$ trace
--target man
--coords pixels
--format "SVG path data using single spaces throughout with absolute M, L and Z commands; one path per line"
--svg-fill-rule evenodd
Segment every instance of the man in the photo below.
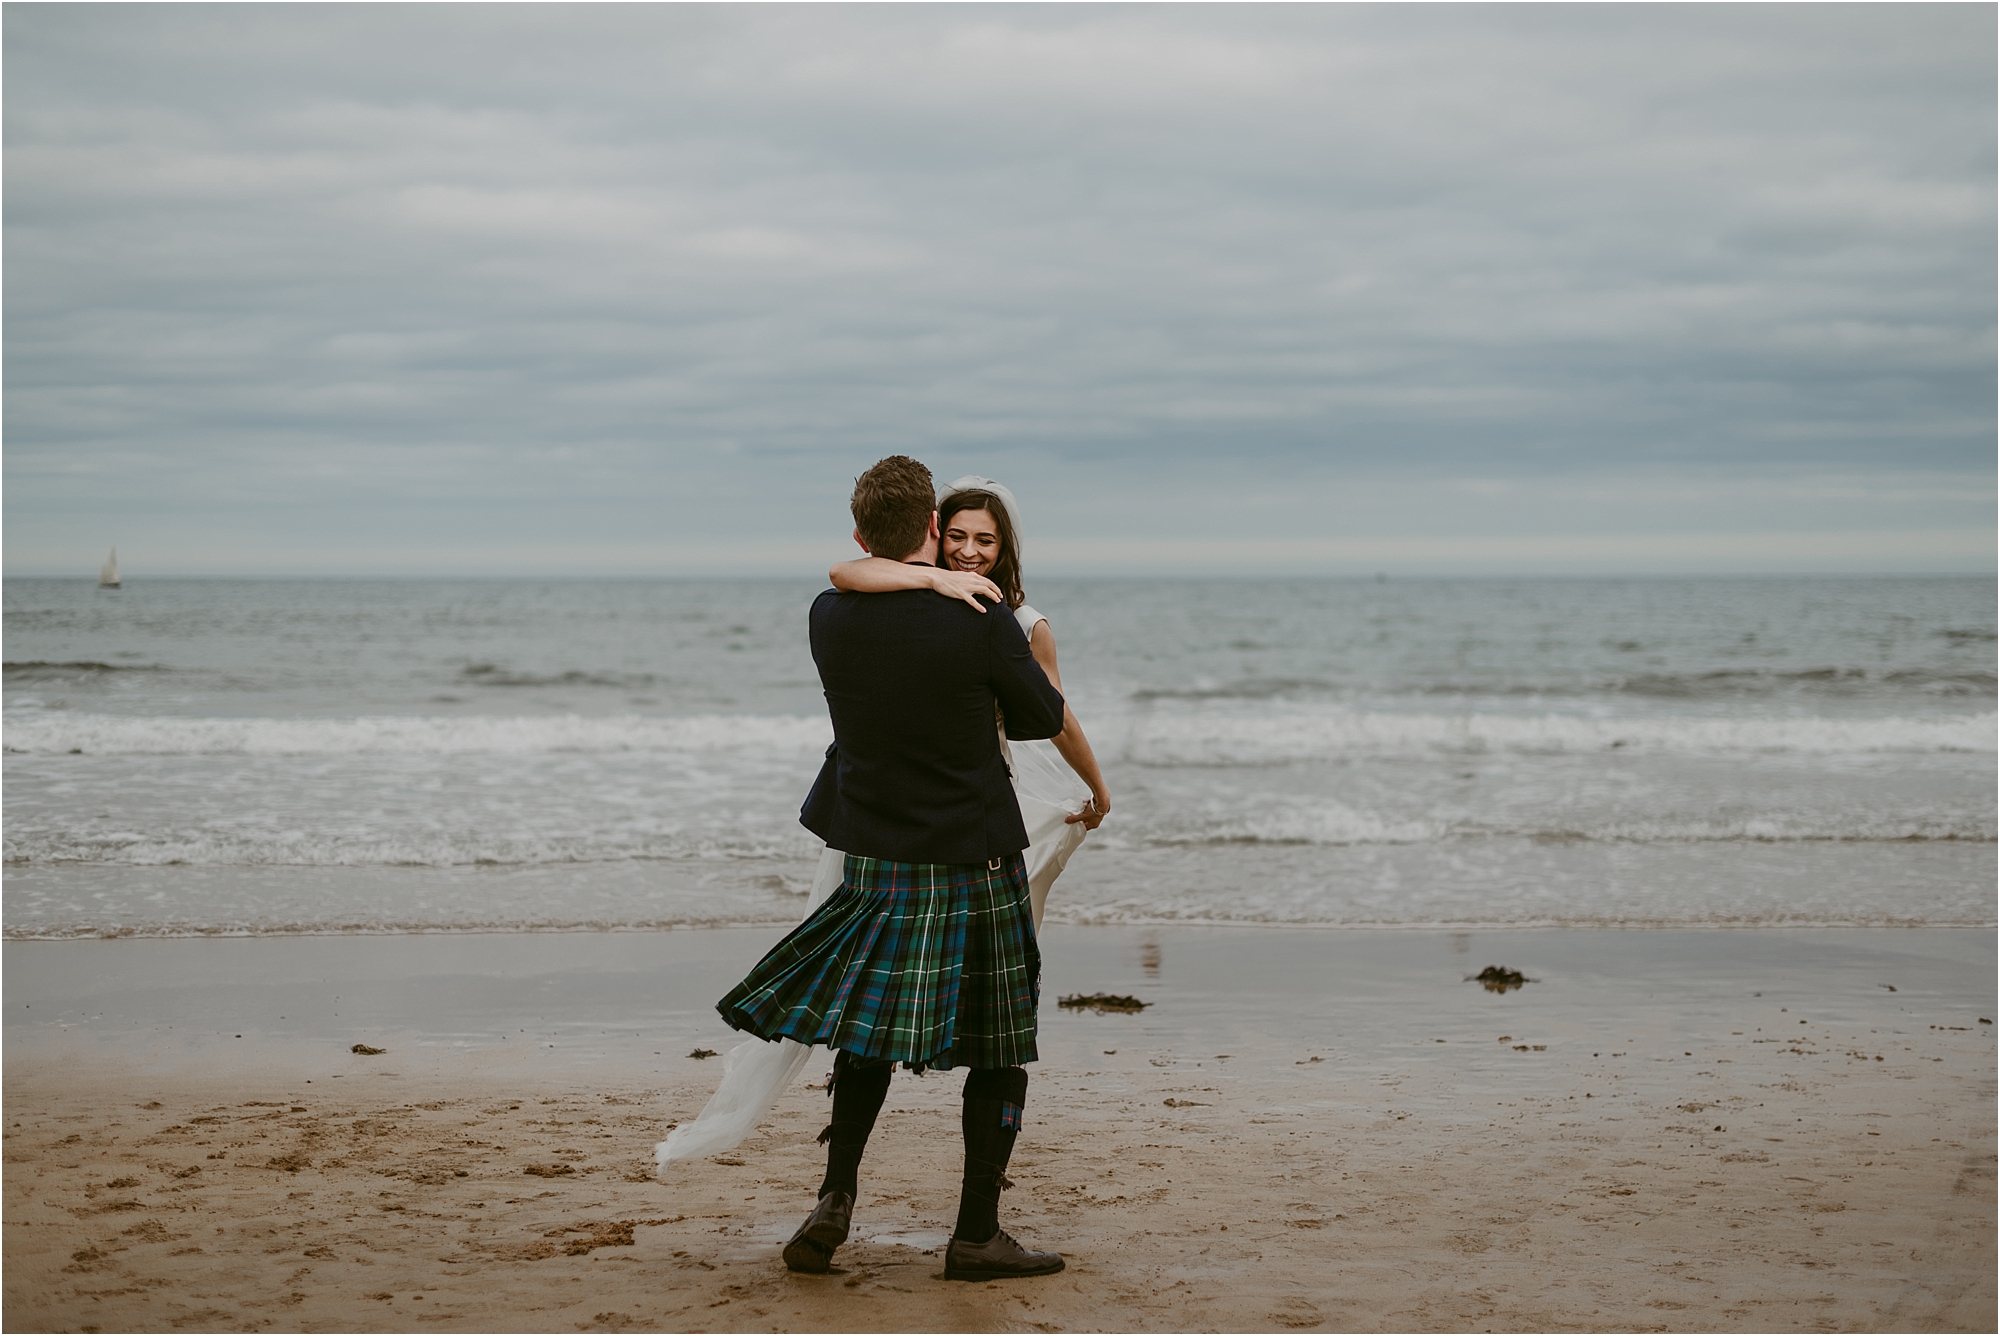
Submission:
M 801 812 L 802 824 L 846 856 L 843 886 L 780 943 L 717 1006 L 729 1025 L 769 1040 L 783 1037 L 836 1049 L 827 1168 L 817 1205 L 782 1254 L 791 1270 L 823 1273 L 848 1233 L 860 1161 L 897 1061 L 914 1069 L 968 1067 L 961 1112 L 965 1152 L 960 1209 L 944 1264 L 948 1279 L 980 1280 L 1048 1274 L 1064 1268 L 1059 1254 L 1024 1249 L 998 1227 L 997 1202 L 1026 1101 L 1026 1062 L 1034 1061 L 1040 966 L 1022 852 L 1029 844 L 994 727 L 997 701 L 1010 739 L 1048 739 L 1063 729 L 1063 700 L 1031 656 L 1017 621 L 924 591 L 860 594 L 827 590 L 810 610 L 811 643 L 832 717 L 835 741 Z M 858 478 L 852 500 L 856 539 L 872 554 L 934 565 L 939 537 L 932 475 L 915 460 L 892 455 Z

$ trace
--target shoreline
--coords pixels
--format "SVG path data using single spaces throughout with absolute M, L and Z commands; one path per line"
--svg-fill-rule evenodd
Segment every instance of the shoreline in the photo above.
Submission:
M 1972 931 L 2000 929 L 2000 918 L 1961 920 L 1855 918 L 1722 920 L 1630 919 L 1379 921 L 1358 922 L 1177 918 L 1070 921 L 1050 914 L 1047 928 L 1066 932 L 1203 929 L 1253 932 L 1372 933 L 1653 932 L 1778 932 L 1811 931 L 1857 932 Z M 562 936 L 772 931 L 782 934 L 798 924 L 796 918 L 718 920 L 714 922 L 606 923 L 585 922 L 456 926 L 418 923 L 377 925 L 288 926 L 267 928 L 237 927 L 175 930 L 133 929 L 38 932 L 0 930 L 0 942 L 73 943 L 77 942 L 347 938 Z
M 1823 843 L 1548 843 L 1511 837 L 1468 843 L 1333 846 L 1276 844 L 1129 848 L 1087 840 L 1069 866 L 1051 910 L 1051 929 L 1191 926 L 1396 932 L 1627 928 L 1642 929 L 1995 926 L 1992 895 L 2000 844 L 1962 841 Z M 791 926 L 802 913 L 813 862 L 775 857 L 711 862 L 600 862 L 493 866 L 12 864 L 4 870 L 4 940 L 351 933 L 656 931 Z
M 6 942 L 5 1324 L 18 1329 L 531 1330 L 1825 1330 L 1987 1330 L 1995 1324 L 1994 935 L 1982 929 L 1278 933 L 1180 926 L 1047 934 L 1040 1048 L 1002 1226 L 1069 1257 L 1069 1271 L 1044 1280 L 973 1286 L 942 1281 L 939 1259 L 957 1188 L 957 1079 L 898 1075 L 863 1170 L 854 1236 L 827 1277 L 789 1276 L 775 1254 L 812 1202 L 827 1102 L 808 1071 L 743 1147 L 653 1176 L 652 1144 L 702 1106 L 721 1068 L 690 1053 L 732 1045 L 711 1002 L 774 938 L 770 928 L 618 934 L 456 934 Z M 1152 1004 L 1135 1016 L 1057 1007 L 1071 992 L 1133 993 Z M 1520 968 L 1532 983 L 1499 995 L 1466 980 L 1486 964 Z

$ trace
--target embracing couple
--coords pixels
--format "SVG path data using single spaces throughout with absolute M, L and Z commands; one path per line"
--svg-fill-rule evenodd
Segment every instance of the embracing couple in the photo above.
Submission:
M 1109 809 L 1109 796 L 1087 741 L 1063 699 L 1049 624 L 1025 604 L 1020 583 L 1018 513 L 1011 493 L 987 479 L 965 478 L 938 496 L 927 468 L 893 455 L 859 477 L 851 500 L 857 540 L 870 557 L 837 565 L 810 613 L 811 643 L 836 738 L 802 809 L 801 822 L 829 847 L 823 868 L 838 863 L 838 886 L 717 1005 L 729 1025 L 763 1039 L 835 1050 L 827 1167 L 817 1204 L 782 1253 L 793 1271 L 823 1273 L 848 1235 L 860 1161 L 898 1062 L 915 1072 L 963 1068 L 964 1165 L 958 1218 L 945 1256 L 945 1277 L 970 1281 L 1046 1274 L 1063 1269 L 1059 1254 L 1024 1248 L 998 1227 L 998 1198 L 1026 1103 L 1026 1063 L 1035 1061 L 1040 972 L 1037 932 L 1042 902 L 1068 854 Z M 1023 806 L 1049 807 L 1015 792 L 1022 768 L 1007 740 L 1051 739 L 1071 771 L 1072 809 L 1024 823 Z

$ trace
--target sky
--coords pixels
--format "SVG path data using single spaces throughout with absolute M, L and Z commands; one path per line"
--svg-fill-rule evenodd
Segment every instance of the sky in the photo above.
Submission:
M 890 452 L 1006 481 L 1021 499 L 1027 574 L 1991 573 L 1995 568 L 1996 10 L 1992 5 L 1526 6 L 9 5 L 4 24 L 5 573 L 88 576 L 115 542 L 127 575 L 808 575 L 853 552 L 845 503 L 856 474 Z

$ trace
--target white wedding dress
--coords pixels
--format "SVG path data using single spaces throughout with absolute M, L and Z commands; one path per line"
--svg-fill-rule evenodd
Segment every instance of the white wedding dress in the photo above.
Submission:
M 694 1121 L 675 1129 L 655 1148 L 658 1171 L 672 1163 L 734 1149 L 760 1123 L 781 1091 L 797 1077 L 814 1049 L 789 1039 L 769 1041 L 751 1037 L 726 1053 L 719 1087 Z M 1009 742 L 1002 733 L 1000 744 L 1011 775 L 1030 845 L 1025 854 L 1035 929 L 1039 934 L 1049 890 L 1087 834 L 1084 824 L 1067 822 L 1067 817 L 1081 810 L 1091 796 L 1089 789 L 1048 742 Z M 807 917 L 843 883 L 845 853 L 829 847 L 822 852 L 808 900 Z M 1014 614 L 1028 636 L 1043 616 L 1024 605 Z

